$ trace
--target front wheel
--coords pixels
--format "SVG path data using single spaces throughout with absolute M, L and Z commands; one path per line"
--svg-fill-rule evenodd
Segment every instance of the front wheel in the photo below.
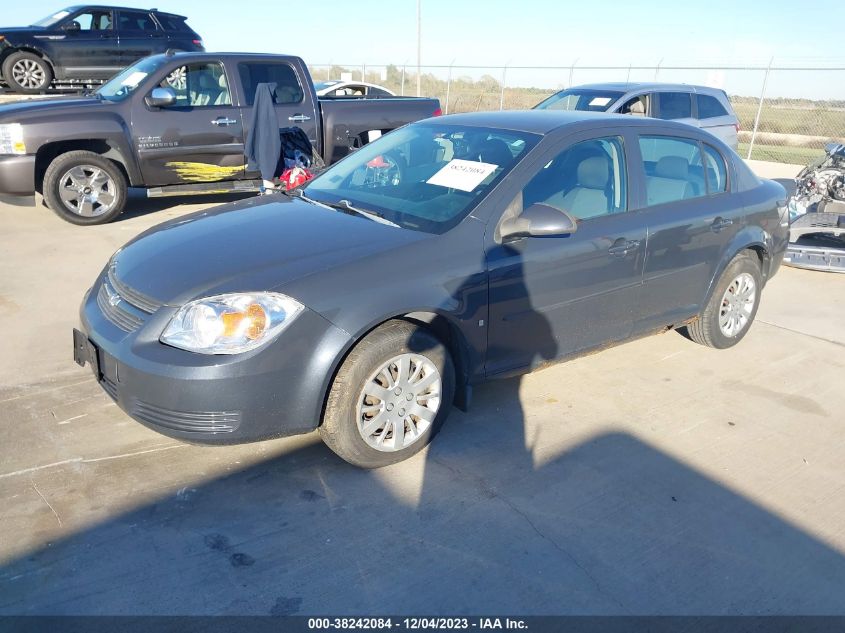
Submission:
M 3 76 L 12 91 L 27 94 L 34 94 L 48 89 L 53 81 L 53 71 L 48 62 L 33 53 L 20 51 L 10 54 L 2 66 Z
M 455 382 L 453 363 L 446 347 L 428 330 L 404 321 L 391 321 L 371 331 L 350 353 L 340 368 L 330 391 L 320 432 L 325 443 L 345 461 L 363 468 L 377 468 L 401 461 L 416 453 L 428 444 L 439 429 L 449 412 L 454 394 Z
M 753 252 L 744 250 L 727 267 L 719 279 L 707 304 L 696 320 L 686 328 L 686 332 L 692 340 L 700 344 L 719 349 L 725 349 L 738 343 L 746 334 L 756 315 L 759 305 L 762 287 L 762 277 L 759 257 Z
M 108 223 L 116 218 L 124 209 L 127 198 L 128 184 L 125 176 L 118 166 L 110 160 L 92 152 L 86 151 L 72 151 L 58 156 L 50 164 L 45 173 L 43 184 L 43 193 L 46 204 L 62 219 L 77 225 L 91 225 Z

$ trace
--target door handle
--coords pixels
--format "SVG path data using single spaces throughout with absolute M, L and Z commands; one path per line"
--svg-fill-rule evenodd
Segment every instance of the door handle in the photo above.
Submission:
M 302 122 L 311 120 L 311 117 L 307 115 L 299 113 L 288 117 L 288 120 L 292 122 Z
M 717 233 L 733 224 L 733 220 L 726 218 L 717 217 L 713 222 L 710 227 L 712 232 Z
M 223 117 L 220 117 L 210 122 L 214 125 L 221 126 L 226 126 L 235 124 L 239 121 Z
M 625 257 L 630 253 L 637 250 L 640 245 L 640 240 L 627 240 L 623 238 L 620 238 L 615 241 L 613 246 L 608 249 L 608 253 L 613 256 L 620 257 Z

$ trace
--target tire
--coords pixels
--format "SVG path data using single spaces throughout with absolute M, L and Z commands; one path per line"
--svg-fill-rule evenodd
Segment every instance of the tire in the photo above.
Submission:
M 395 320 L 381 325 L 360 341 L 343 362 L 330 390 L 319 432 L 326 445 L 345 461 L 362 468 L 378 468 L 405 460 L 425 447 L 439 430 L 451 410 L 455 386 L 454 366 L 447 348 L 428 330 L 405 321 Z M 396 373 L 407 358 L 404 379 Z M 402 425 L 402 443 L 396 431 L 399 420 Z M 385 398 L 372 395 L 374 390 Z
M 732 260 L 720 277 L 708 302 L 696 320 L 686 328 L 686 334 L 697 343 L 717 349 L 725 349 L 736 345 L 747 333 L 756 315 L 759 306 L 762 288 L 762 277 L 759 258 L 755 252 L 743 251 Z
M 50 86 L 54 77 L 53 69 L 47 61 L 35 54 L 22 51 L 17 51 L 8 56 L 2 67 L 3 77 L 11 91 L 26 94 L 35 94 L 47 90 Z
M 107 223 L 115 219 L 125 208 L 127 197 L 128 183 L 122 170 L 112 161 L 91 151 L 72 151 L 60 155 L 52 161 L 46 171 L 43 182 L 43 193 L 46 204 L 60 217 L 68 222 L 79 225 L 94 225 Z

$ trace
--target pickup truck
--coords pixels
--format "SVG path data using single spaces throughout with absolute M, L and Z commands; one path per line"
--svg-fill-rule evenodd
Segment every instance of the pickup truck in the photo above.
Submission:
M 275 108 L 280 129 L 296 126 L 303 130 L 326 164 L 331 164 L 374 138 L 408 123 L 442 113 L 437 99 L 404 97 L 344 100 L 318 98 L 305 62 L 292 55 L 169 52 L 144 58 L 119 73 L 91 95 L 14 103 L 0 106 L 0 200 L 16 204 L 34 204 L 34 192 L 42 193 L 47 206 L 68 222 L 81 225 L 100 224 L 114 220 L 125 208 L 128 186 L 146 188 L 148 196 L 254 191 L 260 183 L 259 175 L 246 170 L 244 140 L 251 123 L 257 83 L 276 83 Z

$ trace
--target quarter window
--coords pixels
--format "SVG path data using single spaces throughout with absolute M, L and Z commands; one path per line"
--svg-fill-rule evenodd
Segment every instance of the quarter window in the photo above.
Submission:
M 727 171 L 725 162 L 721 154 L 712 147 L 705 144 L 704 149 L 708 190 L 710 194 L 725 192 L 727 189 Z
M 727 115 L 728 113 L 722 104 L 714 97 L 707 95 L 697 94 L 696 99 L 699 119 L 713 118 Z
M 660 136 L 642 136 L 639 141 L 645 174 L 648 206 L 657 205 L 675 201 L 705 196 L 707 191 L 698 142 L 688 139 Z
M 543 203 L 566 211 L 575 217 L 583 220 L 608 214 L 624 212 L 627 208 L 627 187 L 623 145 L 621 137 L 607 137 L 580 142 L 569 147 L 545 165 L 523 190 L 523 209 L 535 203 Z
M 682 92 L 662 92 L 657 94 L 659 102 L 659 118 L 666 120 L 682 119 L 691 117 L 691 94 Z
M 259 83 L 276 83 L 275 100 L 276 104 L 294 104 L 302 102 L 304 94 L 295 71 L 289 64 L 278 64 L 258 62 L 256 63 L 239 63 L 239 72 L 246 100 L 249 106 L 254 104 L 256 88 Z

